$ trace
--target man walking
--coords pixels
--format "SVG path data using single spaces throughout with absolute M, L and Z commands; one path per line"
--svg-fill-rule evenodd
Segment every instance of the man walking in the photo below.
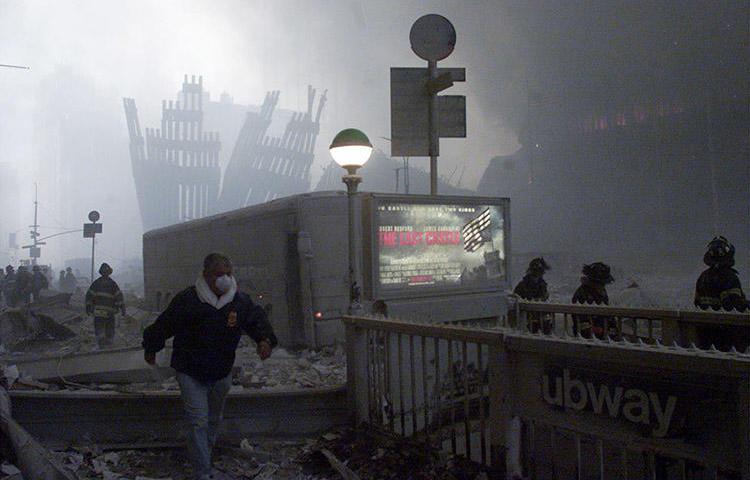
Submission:
M 113 342 L 115 330 L 115 315 L 119 310 L 124 316 L 126 312 L 123 295 L 117 283 L 110 277 L 114 270 L 106 263 L 102 263 L 99 269 L 100 277 L 93 282 L 86 294 L 86 312 L 89 316 L 93 315 L 96 339 L 100 348 L 111 346 Z
M 225 399 L 231 385 L 231 370 L 234 363 L 236 350 L 243 330 L 256 342 L 258 355 L 263 360 L 269 357 L 277 341 L 264 309 L 254 304 L 248 295 L 237 291 L 237 284 L 232 275 L 232 264 L 228 257 L 218 253 L 213 253 L 204 258 L 203 268 L 194 285 L 175 295 L 169 306 L 143 333 L 144 358 L 147 363 L 154 365 L 156 353 L 164 348 L 166 339 L 174 337 L 171 365 L 176 371 L 185 413 L 189 424 L 187 443 L 189 456 L 197 479 L 212 479 L 211 453 L 222 416 Z

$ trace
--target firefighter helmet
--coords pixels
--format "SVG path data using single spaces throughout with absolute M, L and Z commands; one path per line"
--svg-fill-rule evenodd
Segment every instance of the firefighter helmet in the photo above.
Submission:
M 724 236 L 717 236 L 707 245 L 707 249 L 703 259 L 704 263 L 709 266 L 734 266 L 734 260 L 735 248 Z
M 545 271 L 550 270 L 550 267 L 542 257 L 538 257 L 531 260 L 529 264 L 527 269 L 527 273 L 534 273 L 539 275 L 543 275 Z
M 614 279 L 611 274 L 609 265 L 600 262 L 596 262 L 591 264 L 583 266 L 582 273 L 589 279 L 598 283 L 607 284 L 612 283 Z
M 99 269 L 99 274 L 102 275 L 107 276 L 112 274 L 113 273 L 113 269 L 106 263 L 102 263 Z

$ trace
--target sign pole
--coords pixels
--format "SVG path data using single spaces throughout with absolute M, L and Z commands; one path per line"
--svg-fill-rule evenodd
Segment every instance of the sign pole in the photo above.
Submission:
M 438 109 L 438 99 L 437 92 L 431 92 L 430 95 L 429 144 L 430 160 L 430 195 L 437 195 L 438 177 L 438 166 L 437 164 L 439 152 Z M 430 80 L 437 78 L 437 60 L 430 60 L 428 63 L 428 72 Z
M 83 237 L 92 239 L 91 269 L 91 275 L 90 280 L 92 284 L 94 280 L 95 264 L 95 241 L 96 233 L 102 233 L 102 224 L 96 223 L 100 218 L 99 212 L 95 210 L 88 213 L 88 219 L 93 223 L 84 224 Z
M 95 232 L 92 237 L 92 244 L 91 265 L 91 275 L 90 280 L 92 284 L 94 280 L 95 257 Z
M 427 68 L 391 68 L 391 156 L 414 157 L 430 157 L 430 196 L 438 195 L 438 172 L 439 138 L 461 138 L 466 137 L 466 109 L 464 96 L 437 95 L 442 91 L 453 86 L 456 81 L 465 81 L 465 68 L 438 68 L 437 62 L 450 56 L 456 44 L 456 32 L 449 20 L 440 15 L 430 14 L 420 17 L 412 26 L 409 36 L 412 50 L 420 58 L 427 61 Z M 409 181 L 405 173 L 405 185 Z

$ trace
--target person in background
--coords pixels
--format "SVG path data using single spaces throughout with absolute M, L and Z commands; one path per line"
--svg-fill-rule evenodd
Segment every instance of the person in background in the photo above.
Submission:
M 5 276 L 3 282 L 3 295 L 5 299 L 6 305 L 10 307 L 15 307 L 17 303 L 15 294 L 16 288 L 16 273 L 13 266 L 7 265 L 5 269 Z
M 89 316 L 94 316 L 95 335 L 100 348 L 111 346 L 113 342 L 115 330 L 115 315 L 119 310 L 124 317 L 126 312 L 123 295 L 117 283 L 110 277 L 113 272 L 112 268 L 106 263 L 102 263 L 99 269 L 100 277 L 92 283 L 86 294 L 86 311 Z
M 33 287 L 33 277 L 26 266 L 23 265 L 18 268 L 15 285 L 15 297 L 17 306 L 19 303 L 23 306 L 28 307 L 31 302 L 31 295 Z
M 714 238 L 708 245 L 702 261 L 710 268 L 703 271 L 696 282 L 694 301 L 695 306 L 704 310 L 710 308 L 714 310 L 735 310 L 743 312 L 748 308 L 748 302 L 742 289 L 738 273 L 733 267 L 735 263 L 735 248 L 723 235 Z
M 66 270 L 64 288 L 63 292 L 72 294 L 75 293 L 77 286 L 78 282 L 76 276 L 74 275 L 71 267 L 67 267 Z
M 385 301 L 381 299 L 373 301 L 372 308 L 372 314 L 376 316 L 381 316 L 388 319 L 388 307 Z
M 582 267 L 581 284 L 575 292 L 571 303 L 603 305 L 609 305 L 609 300 L 605 285 L 614 282 L 608 265 L 601 262 L 596 262 Z M 616 336 L 617 334 L 615 321 L 612 317 L 596 315 L 573 315 L 573 335 L 579 334 L 586 338 L 591 338 L 592 334 L 601 339 L 607 335 Z
M 710 268 L 703 271 L 696 282 L 694 298 L 694 305 L 703 310 L 707 309 L 745 312 L 748 308 L 748 302 L 742 289 L 738 273 L 733 267 L 735 263 L 735 248 L 724 236 L 719 236 L 710 241 L 702 261 Z M 750 344 L 750 325 L 744 325 L 739 327 L 727 325 L 701 325 L 696 327 L 697 346 L 701 348 L 708 348 L 712 345 L 719 350 L 728 351 L 733 347 L 740 351 L 747 349 Z
M 219 253 L 212 253 L 204 258 L 202 273 L 197 277 L 195 284 L 176 294 L 167 308 L 143 333 L 144 360 L 151 365 L 155 365 L 156 353 L 163 349 L 168 338 L 174 337 L 171 364 L 176 371 L 185 413 L 189 424 L 187 439 L 188 452 L 196 478 L 203 480 L 212 478 L 211 453 L 222 417 L 225 399 L 231 386 L 231 372 L 235 359 L 235 352 L 243 331 L 257 343 L 257 353 L 262 361 L 268 358 L 277 344 L 277 340 L 264 309 L 254 303 L 248 295 L 237 290 L 237 284 L 232 274 L 232 264 L 228 257 Z
M 515 286 L 514 293 L 524 300 L 533 301 L 544 302 L 549 299 L 547 284 L 543 277 L 545 273 L 550 267 L 542 256 L 531 260 L 527 269 L 526 274 L 520 282 Z M 533 333 L 537 333 L 540 329 L 546 334 L 551 333 L 552 327 L 550 320 L 546 315 L 542 323 L 542 314 L 535 312 L 528 312 L 527 317 L 529 330 Z
M 31 290 L 34 303 L 40 300 L 40 294 L 41 290 L 49 288 L 49 284 L 46 276 L 42 270 L 39 265 L 34 265 L 32 271 Z

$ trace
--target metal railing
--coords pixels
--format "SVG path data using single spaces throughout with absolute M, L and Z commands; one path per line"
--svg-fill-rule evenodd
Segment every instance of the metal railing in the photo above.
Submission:
M 655 366 L 678 379 L 700 384 L 703 379 L 734 385 L 729 394 L 740 406 L 749 404 L 750 354 L 662 345 L 658 324 L 644 330 L 654 341 L 632 340 L 626 335 L 615 341 L 564 335 L 540 335 L 524 331 L 525 325 L 508 326 L 514 319 L 498 321 L 507 326 L 472 326 L 419 323 L 372 317 L 346 317 L 349 403 L 357 421 L 396 435 L 409 437 L 493 468 L 495 472 L 514 472 L 526 478 L 550 479 L 575 478 L 623 479 L 636 478 L 750 478 L 750 426 L 747 408 L 734 411 L 734 425 L 740 438 L 730 456 L 723 456 L 710 446 L 697 447 L 669 439 L 641 437 L 628 431 L 619 432 L 595 423 L 612 421 L 605 416 L 583 423 L 567 408 L 552 408 L 540 401 L 539 380 L 550 362 L 610 365 L 638 380 L 642 371 L 659 379 Z M 607 314 L 644 320 L 676 322 L 678 326 L 702 320 L 702 311 L 695 317 L 621 309 L 599 311 L 602 307 L 546 305 L 545 311 L 539 303 L 519 307 L 520 311 L 552 313 L 564 324 L 566 314 Z M 607 381 L 619 381 L 623 375 L 613 373 Z
M 575 327 L 578 320 L 582 318 L 594 318 L 610 327 L 607 336 L 617 340 L 625 338 L 631 341 L 643 341 L 647 343 L 658 343 L 669 346 L 676 345 L 687 347 L 711 349 L 713 343 L 723 342 L 713 348 L 745 352 L 750 346 L 750 311 L 746 312 L 704 311 L 696 309 L 685 310 L 620 307 L 599 305 L 561 304 L 523 301 L 519 299 L 511 309 L 508 316 L 500 317 L 500 326 L 562 337 L 575 336 L 580 333 Z M 724 329 L 724 335 L 715 335 L 705 334 L 706 331 Z
M 366 388 L 356 390 L 363 397 L 354 399 L 351 407 L 360 412 L 358 419 L 397 435 L 418 437 L 428 443 L 456 454 L 462 454 L 481 463 L 490 463 L 488 428 L 489 398 L 488 361 L 491 345 L 496 345 L 502 338 L 500 332 L 459 326 L 417 324 L 362 317 L 349 317 L 346 322 L 355 322 L 362 334 L 347 341 L 351 361 L 360 368 L 348 368 L 350 384 L 366 382 Z

